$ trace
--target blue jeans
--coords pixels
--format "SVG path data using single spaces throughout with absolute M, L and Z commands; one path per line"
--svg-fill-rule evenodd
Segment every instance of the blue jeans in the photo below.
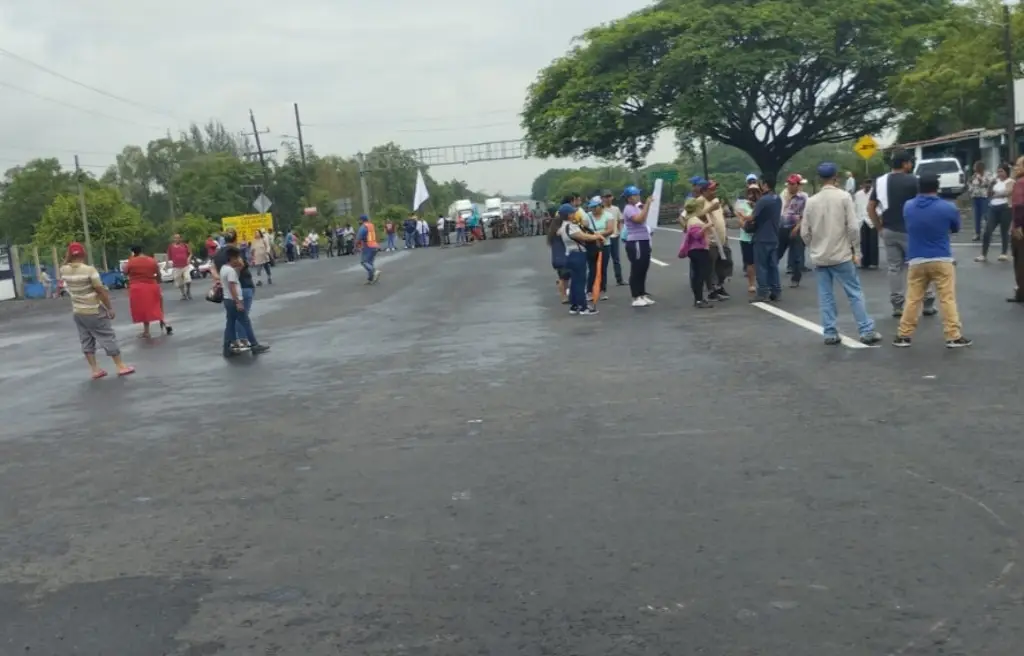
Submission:
M 781 285 L 778 264 L 778 244 L 769 242 L 754 242 L 753 246 L 758 297 L 766 297 L 773 294 L 778 299 L 781 295 Z
M 415 233 L 413 232 L 405 231 L 405 248 L 410 249 L 414 247 L 415 243 Z
M 801 282 L 803 270 L 805 263 L 805 245 L 799 234 L 795 237 L 791 235 L 793 226 L 780 228 L 779 236 L 778 257 L 777 259 L 781 262 L 783 255 L 788 253 L 787 262 L 787 267 L 791 272 L 791 278 L 792 282 L 797 283 Z
M 249 316 L 253 305 L 255 289 L 253 288 L 241 288 L 242 297 L 246 315 Z M 244 328 L 240 322 L 236 327 L 236 330 L 239 335 L 243 335 L 245 332 Z
M 989 198 L 985 197 L 971 198 L 974 217 L 975 233 L 976 236 L 981 235 L 982 231 L 982 223 L 988 211 L 989 205 Z
M 580 309 L 587 308 L 586 291 L 587 269 L 587 256 L 585 252 L 575 251 L 567 254 L 567 267 L 570 273 L 569 299 L 571 308 Z
M 396 247 L 396 233 L 387 233 L 387 243 L 386 248 L 393 251 Z
M 608 247 L 613 266 L 614 274 L 618 284 L 622 284 L 623 282 L 622 270 L 620 258 L 620 237 L 612 237 Z
M 374 262 L 378 249 L 364 246 L 361 252 L 361 265 L 367 272 L 367 279 L 372 281 L 375 271 Z
M 258 342 L 254 333 L 248 311 L 239 311 L 230 297 L 226 297 L 223 304 L 226 312 L 226 321 L 224 335 L 223 348 L 224 354 L 230 354 L 231 344 L 238 339 L 247 339 L 251 346 L 258 346 Z
M 836 323 L 837 315 L 836 301 L 833 291 L 834 280 L 839 280 L 848 299 L 861 336 L 869 335 L 874 332 L 875 326 L 873 319 L 867 314 L 860 280 L 853 260 L 837 265 L 815 268 L 818 287 L 819 308 L 824 335 L 827 337 L 838 336 L 838 331 Z
M 457 227 L 456 230 L 456 245 L 458 245 L 466 243 L 466 229 Z

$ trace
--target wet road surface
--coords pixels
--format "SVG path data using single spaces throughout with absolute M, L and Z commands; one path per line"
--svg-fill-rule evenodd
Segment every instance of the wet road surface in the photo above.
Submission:
M 265 357 L 220 359 L 221 310 L 201 300 L 181 304 L 165 286 L 176 335 L 147 342 L 136 339 L 121 295 L 117 328 L 136 377 L 88 382 L 66 305 L 56 302 L 0 317 L 2 420 L 0 466 L 0 655 L 220 655 L 698 654 L 820 656 L 1018 653 L 1024 641 L 1024 452 L 1019 391 L 1023 308 L 1003 302 L 1013 280 L 1009 265 L 970 263 L 976 249 L 962 246 L 959 287 L 965 333 L 977 340 L 970 350 L 944 350 L 939 319 L 924 319 L 913 349 L 824 347 L 813 332 L 746 304 L 737 281 L 734 300 L 711 311 L 693 312 L 676 233 L 658 232 L 649 289 L 661 303 L 643 311 L 629 308 L 625 288 L 615 288 L 598 317 L 568 317 L 556 297 L 542 240 L 488 241 L 470 248 L 403 253 L 383 258 L 380 285 L 367 288 L 352 257 L 278 266 L 274 286 L 257 290 L 256 333 L 274 347 Z M 865 273 L 868 302 L 887 338 L 893 335 L 884 272 Z M 786 293 L 780 308 L 816 322 L 813 281 Z M 855 335 L 845 300 L 839 299 L 841 327 Z

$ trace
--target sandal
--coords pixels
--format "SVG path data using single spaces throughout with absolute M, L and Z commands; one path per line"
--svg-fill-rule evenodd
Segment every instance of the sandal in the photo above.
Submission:
M 107 376 L 108 375 L 107 371 L 101 369 L 92 373 L 91 378 L 93 380 L 97 380 Z
M 118 371 L 117 375 L 120 377 L 127 376 L 135 373 L 136 369 L 132 366 L 127 366 L 126 368 Z M 105 373 L 104 371 L 104 375 L 106 375 Z

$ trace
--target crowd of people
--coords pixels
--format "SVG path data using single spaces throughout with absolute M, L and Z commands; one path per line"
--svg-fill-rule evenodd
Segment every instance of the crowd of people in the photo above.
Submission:
M 774 176 L 749 174 L 743 195 L 733 205 L 719 199 L 717 182 L 692 177 L 693 188 L 678 219 L 683 235 L 678 257 L 689 260 L 689 280 L 695 309 L 708 309 L 731 298 L 726 286 L 734 271 L 725 216 L 726 205 L 739 222 L 742 270 L 751 303 L 779 303 L 782 299 L 781 261 L 792 289 L 800 288 L 805 273 L 814 273 L 823 338 L 827 345 L 841 344 L 834 287 L 838 284 L 849 301 L 861 342 L 875 346 L 883 339 L 866 307 L 859 271 L 879 268 L 880 249 L 885 248 L 891 316 L 901 319 L 892 346 L 909 347 L 921 317 L 942 315 L 945 346 L 956 349 L 973 344 L 963 333 L 956 298 L 956 271 L 951 236 L 961 230 L 960 208 L 940 195 L 937 175 L 913 175 L 913 159 L 907 152 L 892 152 L 890 173 L 858 183 L 850 171 L 842 181 L 837 165 L 825 161 L 817 167 L 818 191 L 812 195 L 804 190 L 808 181 L 799 174 L 789 175 L 780 191 Z M 623 242 L 630 266 L 628 281 L 633 308 L 654 305 L 645 285 L 651 261 L 651 237 L 658 218 L 646 216 L 651 201 L 641 202 L 641 190 L 630 185 L 620 194 L 621 210 L 610 189 L 585 202 L 578 193 L 564 198 L 546 231 L 561 300 L 573 315 L 596 315 L 598 301 L 606 298 L 608 263 L 613 262 L 616 283 L 625 285 L 617 252 Z M 1013 183 L 1024 176 L 1023 157 L 1013 166 L 1000 164 L 994 176 L 987 176 L 982 165 L 976 166 L 970 189 L 975 209 L 975 240 L 983 243 L 977 262 L 986 262 L 992 238 L 998 229 L 1002 246 L 999 262 L 1014 258 L 1015 292 L 1007 301 L 1024 303 L 1024 184 Z

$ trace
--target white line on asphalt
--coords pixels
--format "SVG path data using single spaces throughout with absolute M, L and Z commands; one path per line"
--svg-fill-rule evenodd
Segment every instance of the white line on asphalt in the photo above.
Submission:
M 658 259 L 652 257 L 651 260 L 654 263 L 663 267 L 665 267 L 669 266 L 669 264 Z
M 796 315 L 780 309 L 767 303 L 759 302 L 751 305 L 763 310 L 819 335 L 824 336 L 824 332 L 821 326 Z M 877 348 L 877 346 L 870 346 L 844 335 L 840 335 L 841 344 L 850 348 L 858 349 Z

